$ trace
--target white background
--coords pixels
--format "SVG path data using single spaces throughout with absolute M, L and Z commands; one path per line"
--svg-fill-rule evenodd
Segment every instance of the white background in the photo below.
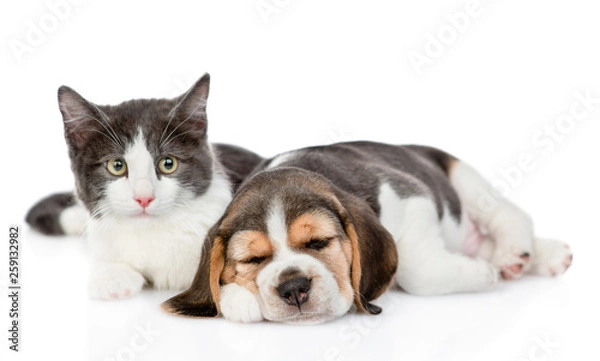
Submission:
M 600 248 L 598 240 L 600 103 L 590 106 L 590 112 L 569 124 L 568 114 L 580 93 L 600 97 L 600 6 L 594 1 L 482 0 L 474 8 L 465 0 L 362 1 L 270 0 L 171 2 L 85 0 L 61 9 L 58 18 L 49 7 L 54 1 L 3 2 L 0 7 L 2 163 L 1 218 L 6 240 L 10 223 L 22 225 L 21 353 L 8 352 L 8 297 L 0 301 L 0 353 L 2 360 L 114 360 L 208 360 L 229 359 L 272 360 L 292 359 L 313 360 L 574 360 L 598 358 L 599 310 L 598 281 Z M 187 320 L 161 314 L 157 305 L 176 292 L 147 291 L 129 300 L 112 302 L 88 301 L 85 291 L 88 263 L 83 239 L 47 238 L 31 232 L 23 220 L 27 209 L 43 195 L 73 188 L 56 96 L 58 86 L 68 84 L 94 103 L 111 104 L 137 97 L 173 97 L 183 91 L 206 71 L 212 76 L 209 104 L 210 140 L 242 145 L 267 156 L 296 147 L 355 139 L 438 146 L 473 164 L 535 218 L 538 233 L 567 240 L 575 250 L 574 265 L 565 276 L 554 280 L 531 277 L 515 282 L 503 282 L 491 293 L 422 298 L 391 290 L 379 303 L 385 310 L 380 316 L 350 315 L 320 326 L 291 326 L 272 324 L 237 325 L 223 320 Z M 0 284 L 6 290 L 8 245 L 2 241 Z M 449 15 L 464 11 L 470 9 L 459 31 L 450 29 Z M 524 155 L 534 162 L 519 178 L 513 169 Z M 558 118 L 564 130 L 554 140 L 543 133 L 546 127 L 554 127 Z M 425 65 L 416 68 L 411 60 L 417 52 L 428 59 Z M 256 8 L 275 6 L 278 11 L 265 18 Z M 509 185 L 502 174 L 512 168 L 515 180 Z M 45 28 L 35 41 L 32 28 Z M 441 36 L 447 45 L 431 45 Z

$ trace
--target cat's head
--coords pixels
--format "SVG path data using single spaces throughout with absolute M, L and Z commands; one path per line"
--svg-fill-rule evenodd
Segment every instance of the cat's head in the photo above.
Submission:
M 101 106 L 90 102 L 73 90 L 65 86 L 60 87 L 58 93 L 59 107 L 63 116 L 66 139 L 76 184 L 77 195 L 94 217 L 133 217 L 148 218 L 170 214 L 174 206 L 185 207 L 186 203 L 205 193 L 213 176 L 213 158 L 207 139 L 206 102 L 209 90 L 209 75 L 205 74 L 184 94 L 174 99 L 139 99 L 127 101 L 115 106 Z

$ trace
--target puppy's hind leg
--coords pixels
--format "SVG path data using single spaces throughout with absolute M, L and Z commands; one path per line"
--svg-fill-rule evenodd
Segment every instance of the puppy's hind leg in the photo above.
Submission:
M 564 274 L 571 265 L 573 260 L 573 254 L 570 247 L 565 243 L 557 240 L 538 238 L 534 239 L 534 251 L 532 259 L 532 266 L 530 272 L 541 276 L 555 276 Z
M 462 292 L 483 291 L 494 287 L 498 279 L 497 269 L 483 259 L 475 259 L 459 254 L 452 253 L 445 249 L 439 221 L 435 205 L 432 200 L 426 197 L 414 197 L 402 200 L 393 196 L 380 198 L 381 209 L 380 218 L 382 223 L 394 237 L 396 241 L 398 254 L 398 269 L 396 275 L 396 282 L 407 292 L 420 295 L 437 295 Z M 382 195 L 394 191 L 382 189 Z
M 486 228 L 495 243 L 495 248 L 490 260 L 492 264 L 499 268 L 503 278 L 508 279 L 517 278 L 530 269 L 532 254 L 534 250 L 533 237 L 533 225 L 530 217 L 522 210 L 507 199 L 497 194 L 491 185 L 472 168 L 463 162 L 457 160 L 450 167 L 449 173 L 450 182 L 458 194 L 462 205 L 470 217 L 478 224 Z

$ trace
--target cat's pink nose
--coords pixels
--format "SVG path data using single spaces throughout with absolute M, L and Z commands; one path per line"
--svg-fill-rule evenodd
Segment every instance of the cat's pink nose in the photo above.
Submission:
M 135 200 L 143 209 L 147 208 L 150 203 L 156 198 L 153 197 L 136 197 Z

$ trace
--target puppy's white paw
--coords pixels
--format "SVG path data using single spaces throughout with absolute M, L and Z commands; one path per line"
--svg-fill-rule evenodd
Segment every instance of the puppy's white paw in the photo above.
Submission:
M 483 290 L 481 291 L 489 290 L 495 288 L 498 282 L 499 277 L 497 268 L 490 263 L 482 259 L 477 260 L 479 269 L 478 276 L 480 278 L 479 282 L 480 286 L 474 289 L 477 290 Z
M 245 288 L 234 283 L 221 286 L 220 295 L 220 309 L 223 316 L 228 320 L 245 323 L 262 321 L 263 317 L 257 300 L 255 295 Z
M 531 272 L 538 275 L 545 276 L 555 276 L 564 274 L 571 265 L 573 258 L 573 254 L 571 248 L 565 243 L 557 240 L 545 239 L 536 239 L 534 258 Z
M 107 263 L 94 266 L 92 270 L 88 283 L 88 294 L 93 299 L 101 299 L 105 300 L 126 298 L 139 292 L 145 284 L 145 279 L 141 274 L 129 266 L 124 264 L 116 263 Z
M 496 249 L 491 261 L 500 271 L 501 277 L 506 280 L 510 280 L 519 278 L 530 269 L 531 265 L 530 263 L 531 253 L 529 250 L 515 247 L 511 249 Z

